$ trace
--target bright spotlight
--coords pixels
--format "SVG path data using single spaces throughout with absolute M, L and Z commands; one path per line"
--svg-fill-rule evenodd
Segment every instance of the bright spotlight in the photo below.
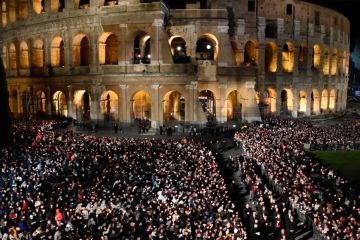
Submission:
M 211 45 L 209 44 L 205 47 L 209 50 L 211 49 Z
M 183 50 L 182 49 L 181 46 L 177 46 L 176 50 L 179 51 Z

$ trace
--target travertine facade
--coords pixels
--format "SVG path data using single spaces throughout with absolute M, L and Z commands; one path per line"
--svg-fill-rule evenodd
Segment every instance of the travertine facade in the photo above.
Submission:
M 3 62 L 7 70 L 11 109 L 14 115 L 43 113 L 69 116 L 79 120 L 99 121 L 106 119 L 129 122 L 136 118 L 146 118 L 152 121 L 153 126 L 174 121 L 204 122 L 208 119 L 215 119 L 219 122 L 243 120 L 258 120 L 262 114 L 286 115 L 296 117 L 345 111 L 347 96 L 350 22 L 341 14 L 319 6 L 294 0 L 224 0 L 192 1 L 176 9 L 159 1 L 125 0 L 112 1 L 96 0 L 85 1 L 81 0 L 2 0 L 0 40 Z

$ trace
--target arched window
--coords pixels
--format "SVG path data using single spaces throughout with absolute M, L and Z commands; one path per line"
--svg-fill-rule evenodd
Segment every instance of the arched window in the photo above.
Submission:
M 73 43 L 73 62 L 75 66 L 88 66 L 89 64 L 89 43 L 88 39 L 85 34 L 79 34 L 75 36 Z
M 65 7 L 65 0 L 50 0 L 51 2 L 51 12 L 54 13 L 58 12 L 62 12 Z
M 116 35 L 112 33 L 103 33 L 100 38 L 99 41 L 99 62 L 101 65 L 106 64 L 118 64 L 118 40 Z
M 277 71 L 277 45 L 273 42 L 271 42 L 267 44 L 265 50 L 265 71 L 268 72 L 273 73 Z
M 23 20 L 27 18 L 29 13 L 28 0 L 20 0 L 19 5 L 19 18 Z
M 201 36 L 200 36 L 196 43 L 196 59 L 201 60 L 217 60 L 218 54 L 218 41 L 216 37 L 214 35 L 210 34 L 205 34 Z
M 176 36 L 169 39 L 172 54 L 174 63 L 188 63 L 190 62 L 190 58 L 191 57 L 187 56 L 186 47 L 186 42 L 182 37 Z
M 244 64 L 247 66 L 257 66 L 258 58 L 258 51 L 256 42 L 251 40 L 252 41 L 248 41 L 245 45 L 244 60 Z
M 61 67 L 65 65 L 65 58 L 64 43 L 61 37 L 56 37 L 52 40 L 51 47 L 51 66 L 54 67 Z
M 7 24 L 7 9 L 6 2 L 4 1 L 2 1 L 2 27 L 5 27 Z
M 294 64 L 294 48 L 292 43 L 288 42 L 284 44 L 282 52 L 282 63 L 283 71 L 286 72 L 293 72 Z
M 134 64 L 141 64 L 139 63 L 146 64 L 150 64 L 151 62 L 151 40 L 150 35 L 149 35 L 144 32 L 141 32 L 135 37 L 134 42 Z
M 313 51 L 313 68 L 315 69 L 319 69 L 321 60 L 321 49 L 320 45 L 316 44 L 315 46 L 314 44 Z
M 20 67 L 21 69 L 25 69 L 29 68 L 29 51 L 28 44 L 24 41 L 23 40 L 20 44 L 20 60 L 19 58 Z
M 5 46 L 3 46 L 2 51 L 2 58 L 4 69 L 8 69 L 8 54 L 7 47 Z
M 324 52 L 323 70 L 323 74 L 325 75 L 329 75 L 330 71 L 330 58 L 329 49 L 325 49 Z
M 334 49 L 333 50 L 333 51 L 331 63 L 331 75 L 335 75 L 337 74 L 338 62 L 338 52 L 336 48 Z
M 10 23 L 12 23 L 16 21 L 16 2 L 15 0 L 12 0 L 8 1 L 9 5 L 8 4 L 9 17 Z
M 299 47 L 298 64 L 299 71 L 300 70 L 305 70 L 307 66 L 308 50 L 307 45 L 305 44 L 301 44 Z
M 85 9 L 90 7 L 90 0 L 77 0 L 76 3 L 77 1 L 77 5 L 79 9 Z
M 9 50 L 10 60 L 10 69 L 14 70 L 17 69 L 17 59 L 16 48 L 14 43 L 11 43 L 10 46 Z
M 34 68 L 43 68 L 44 66 L 44 44 L 42 40 L 40 39 L 36 39 L 33 45 L 33 55 L 32 64 Z
M 321 111 L 326 111 L 328 110 L 329 96 L 328 91 L 325 89 L 324 89 L 321 96 Z
M 33 9 L 35 12 L 35 13 L 39 14 L 46 11 L 45 10 L 44 0 L 33 0 Z

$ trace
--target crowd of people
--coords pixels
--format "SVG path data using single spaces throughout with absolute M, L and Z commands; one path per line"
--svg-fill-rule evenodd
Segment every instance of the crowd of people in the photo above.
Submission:
M 336 143 L 347 144 L 360 144 L 360 126 L 353 125 L 339 126 L 314 127 L 308 122 L 297 120 L 268 119 L 262 123 L 256 123 L 244 128 L 235 134 L 235 140 L 242 146 L 244 153 L 232 161 L 237 161 L 243 174 L 243 180 L 249 187 L 257 209 L 250 211 L 244 215 L 257 215 L 250 218 L 253 222 L 257 221 L 262 230 L 257 230 L 253 223 L 250 227 L 255 240 L 257 236 L 273 236 L 277 235 L 277 239 L 294 239 L 294 232 L 297 226 L 291 222 L 299 218 L 305 225 L 314 226 L 314 235 L 320 239 L 346 239 L 353 240 L 360 239 L 360 194 L 358 186 L 317 161 L 304 150 L 304 144 L 318 142 L 324 144 Z M 249 219 L 245 224 L 249 226 Z
M 110 138 L 74 134 L 70 131 L 56 133 L 52 129 L 58 122 L 50 121 L 30 121 L 14 123 L 14 145 L 0 149 L 0 239 L 6 240 L 31 239 L 166 239 L 248 239 L 246 230 L 240 216 L 230 198 L 212 152 L 200 144 L 184 139 L 180 141 L 172 140 Z

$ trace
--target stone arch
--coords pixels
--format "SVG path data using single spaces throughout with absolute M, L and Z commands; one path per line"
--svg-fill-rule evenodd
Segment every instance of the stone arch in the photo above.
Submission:
M 65 0 L 51 0 L 51 11 L 52 13 L 61 12 L 64 10 L 65 6 Z
M 190 62 L 190 58 L 191 57 L 187 56 L 186 42 L 185 39 L 180 36 L 173 36 L 169 39 L 169 43 L 171 51 L 173 58 L 174 63 L 188 63 Z
M 313 47 L 313 67 L 314 69 L 318 69 L 320 68 L 321 58 L 321 48 L 319 44 L 315 44 Z
M 15 22 L 17 17 L 16 14 L 16 0 L 9 0 L 8 3 L 8 9 L 9 19 L 10 23 L 14 23 Z
M 308 47 L 306 43 L 301 43 L 299 47 L 298 62 L 298 68 L 302 70 L 305 70 L 307 68 L 308 58 Z
M 235 91 L 232 91 L 228 94 L 226 102 L 227 106 L 227 121 L 241 121 L 242 117 L 242 105 L 241 96 L 237 90 L 233 90 Z
M 290 114 L 293 109 L 293 98 L 291 89 L 283 89 L 280 95 L 280 114 L 285 116 Z
M 16 47 L 14 43 L 11 43 L 9 49 L 9 57 L 10 69 L 14 70 L 17 69 L 17 58 Z
M 134 39 L 134 50 L 133 48 L 134 56 L 134 64 L 150 64 L 151 62 L 151 37 L 146 32 L 142 31 L 141 31 L 136 34 L 136 35 Z
M 337 48 L 334 48 L 333 51 L 331 62 L 331 75 L 333 75 L 333 76 L 337 74 L 338 66 L 338 52 Z
M 59 116 L 63 116 L 67 117 L 68 115 L 68 108 L 66 96 L 62 91 L 56 91 L 53 95 L 52 102 L 53 100 L 53 108 L 54 114 Z
M 88 91 L 86 90 L 78 90 L 74 92 L 74 100 L 73 102 L 75 106 L 76 114 L 76 119 L 79 120 L 90 120 L 91 101 L 91 97 Z
M 294 66 L 294 56 L 295 50 L 294 52 L 294 47 L 293 43 L 289 42 L 287 42 L 283 45 L 282 54 L 282 67 L 284 72 L 289 72 L 287 73 L 293 72 Z
M 277 71 L 277 67 L 278 49 L 276 43 L 272 42 L 270 42 L 266 44 L 265 53 L 265 71 L 267 72 L 274 73 Z
M 335 89 L 333 89 L 330 91 L 329 102 L 329 110 L 332 112 L 336 112 L 336 101 L 337 97 Z
M 111 120 L 118 120 L 119 118 L 119 100 L 118 96 L 114 91 L 108 90 L 109 91 L 104 91 L 101 96 L 100 109 L 104 117 L 104 119 Z
M 258 45 L 256 41 L 254 40 L 250 40 L 246 42 L 244 50 L 244 64 L 247 66 L 257 66 L 258 62 Z
M 34 0 L 32 1 L 33 3 L 33 9 L 36 14 L 39 14 L 45 11 L 45 9 L 44 4 L 45 0 Z
M 40 90 L 39 89 L 36 93 L 36 97 L 35 102 L 36 109 L 38 113 L 46 113 L 47 108 L 46 107 L 46 95 L 44 91 Z
M 134 93 L 131 100 L 132 102 L 131 115 L 133 119 L 151 119 L 151 98 L 150 94 L 142 90 L 141 90 Z
M 219 44 L 218 40 L 213 34 L 209 33 L 205 33 L 199 37 L 196 43 L 196 58 L 202 60 L 214 60 L 216 61 L 218 57 L 219 48 Z
M 304 114 L 306 113 L 307 105 L 307 94 L 306 90 L 301 90 L 299 91 L 298 100 L 298 113 L 300 114 Z
M 170 91 L 165 94 L 165 95 L 163 99 L 163 119 L 165 123 L 167 123 L 179 121 L 184 121 L 185 119 L 185 99 L 181 94 L 180 92 L 176 91 Z
M 2 6 L 1 4 L 2 12 L 2 27 L 5 27 L 7 24 L 7 8 L 6 1 L 2 1 Z
M 3 46 L 2 49 L 2 58 L 4 69 L 8 69 L 8 51 L 6 46 Z
M 23 69 L 28 69 L 29 67 L 29 49 L 28 45 L 26 41 L 21 41 L 20 46 L 20 50 L 19 48 L 20 53 L 19 55 L 20 59 L 19 60 L 20 68 Z
M 313 89 L 311 95 L 311 114 L 318 114 L 320 111 L 320 94 L 318 90 L 317 89 Z
M 328 91 L 329 90 L 325 89 L 322 91 L 321 98 L 321 110 L 322 112 L 326 112 L 328 110 L 329 96 Z
M 268 88 L 268 89 L 264 91 L 263 95 L 264 113 L 265 114 L 275 113 L 277 111 L 276 106 L 276 101 L 277 95 L 276 90 L 272 88 Z
M 100 36 L 99 41 L 99 63 L 100 65 L 109 64 L 118 64 L 118 39 L 116 35 L 110 32 L 105 32 Z
M 20 0 L 19 5 L 19 18 L 24 20 L 25 19 L 28 17 L 29 13 L 29 9 L 28 2 L 30 1 L 26 0 Z
M 330 71 L 330 56 L 329 49 L 325 48 L 327 49 L 324 49 L 323 64 L 323 74 L 325 75 L 329 75 Z
M 216 100 L 215 96 L 213 92 L 209 90 L 203 90 L 199 92 L 198 99 L 200 103 L 200 105 L 204 113 L 205 112 L 207 115 L 207 117 L 209 121 L 215 120 L 216 116 Z
M 13 114 L 17 113 L 17 114 L 19 113 L 18 104 L 18 92 L 16 88 L 9 91 L 9 106 L 12 113 Z
M 76 35 L 73 40 L 73 52 L 72 50 L 73 58 L 73 62 L 74 66 L 87 66 L 89 65 L 90 53 L 89 42 L 88 38 L 85 34 L 81 33 L 80 33 Z
M 42 39 L 36 39 L 34 42 L 33 47 L 33 51 L 32 66 L 35 68 L 43 68 L 44 66 L 45 61 L 44 58 L 44 44 Z
M 64 42 L 62 38 L 58 36 L 56 37 L 54 37 L 51 43 L 51 66 L 54 67 L 63 67 L 65 64 L 65 53 Z

